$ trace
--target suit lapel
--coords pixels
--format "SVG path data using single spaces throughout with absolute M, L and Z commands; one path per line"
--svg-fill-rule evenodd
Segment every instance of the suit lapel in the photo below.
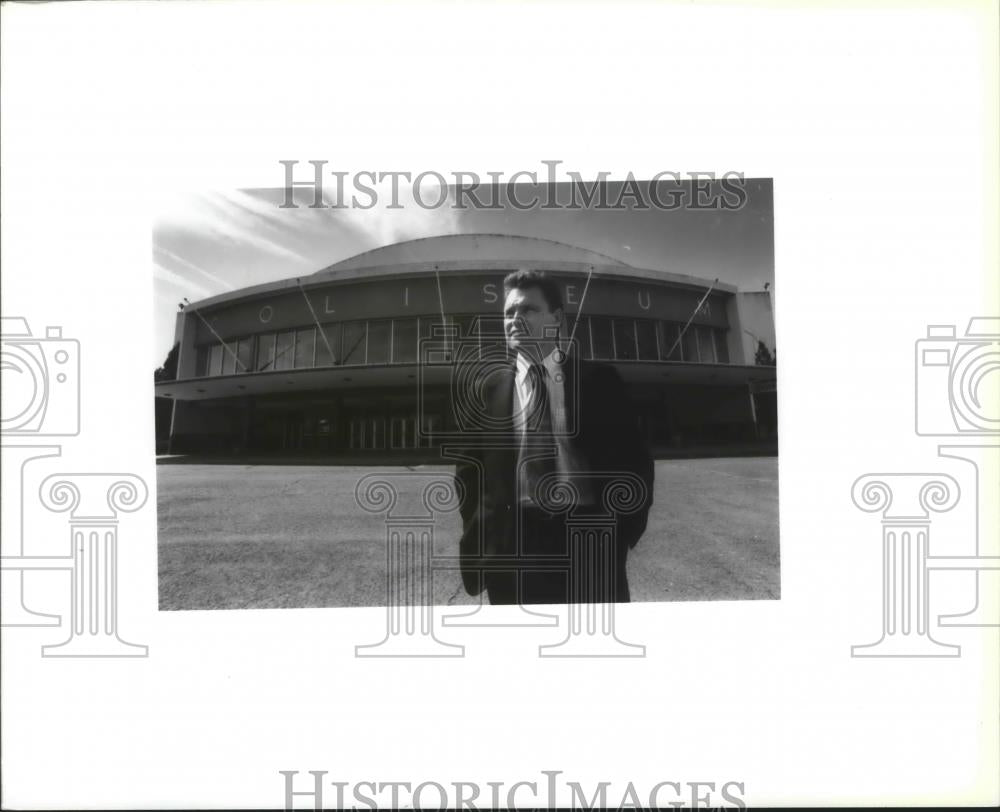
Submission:
M 578 359 L 568 358 L 562 367 L 564 378 L 563 388 L 564 394 L 565 418 L 566 422 L 565 429 L 571 437 L 577 435 L 581 423 L 577 408 L 579 394 L 578 389 L 578 381 L 583 376 L 576 375 L 576 368 L 581 363 Z
M 493 381 L 487 390 L 486 408 L 494 428 L 488 432 L 492 439 L 493 448 L 487 452 L 486 488 L 491 497 L 491 504 L 498 507 L 514 499 L 517 453 L 517 440 L 514 429 L 513 410 L 515 371 L 513 363 L 493 372 Z M 502 548 L 511 543 L 511 539 L 504 536 L 498 543 Z M 490 517 L 499 520 L 506 517 L 501 513 Z M 495 427 L 499 427 L 499 436 Z
M 501 423 L 505 432 L 513 433 L 513 408 L 515 373 L 515 368 L 512 363 L 506 365 L 496 373 L 497 377 L 491 389 L 488 406 L 490 416 Z

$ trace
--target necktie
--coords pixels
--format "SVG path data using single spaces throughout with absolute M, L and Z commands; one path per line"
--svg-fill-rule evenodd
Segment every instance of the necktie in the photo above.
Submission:
M 520 498 L 521 503 L 538 503 L 538 488 L 541 478 L 556 469 L 555 444 L 553 437 L 546 377 L 546 370 L 539 364 L 533 364 L 526 374 L 527 402 L 522 405 L 523 431 L 519 464 Z
M 526 380 L 528 385 L 529 399 L 526 408 L 525 420 L 526 430 L 538 433 L 542 432 L 547 433 L 551 438 L 551 420 L 545 370 L 541 364 L 532 364 L 528 370 Z

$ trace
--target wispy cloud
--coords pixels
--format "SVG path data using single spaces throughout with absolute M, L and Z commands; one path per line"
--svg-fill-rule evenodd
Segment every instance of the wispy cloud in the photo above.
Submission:
M 213 295 L 218 291 L 199 283 L 187 276 L 181 275 L 159 263 L 154 261 L 154 281 L 172 286 L 181 294 L 203 298 Z
M 394 203 L 391 182 L 387 179 L 375 185 L 374 206 L 369 194 L 355 191 L 348 182 L 344 191 L 343 208 L 334 195 L 336 187 L 332 182 L 324 191 L 325 208 L 310 208 L 314 195 L 311 189 L 295 189 L 296 208 L 281 208 L 285 193 L 284 189 L 215 191 L 173 197 L 164 201 L 158 212 L 156 230 L 162 237 L 155 246 L 173 252 L 173 262 L 187 262 L 181 255 L 185 236 L 203 243 L 219 243 L 288 261 L 276 278 L 301 273 L 303 269 L 335 260 L 345 247 L 360 251 L 403 240 L 459 232 L 461 212 L 453 208 L 454 197 L 451 188 L 440 189 L 431 182 L 421 185 L 422 200 L 427 203 L 443 201 L 431 209 L 419 206 L 409 183 L 400 180 Z M 191 268 L 197 273 L 211 277 L 211 273 L 196 263 Z
M 218 292 L 233 289 L 234 285 L 232 281 L 227 281 L 190 261 L 179 256 L 172 251 L 161 245 L 154 245 L 154 256 L 158 260 L 153 262 L 156 273 L 162 271 L 176 275 L 175 271 L 170 271 L 167 266 L 173 266 L 184 271 L 181 275 L 185 280 L 190 280 L 192 274 L 202 277 L 212 282 L 213 285 L 208 292 Z
M 262 251 L 277 257 L 301 263 L 309 258 L 294 248 L 297 239 L 294 230 L 279 228 L 281 212 L 276 206 L 256 205 L 253 197 L 243 192 L 213 192 L 170 197 L 160 203 L 157 214 L 157 229 L 175 232 L 179 231 Z
M 419 205 L 410 185 L 403 182 L 399 183 L 398 204 L 401 208 L 389 208 L 393 201 L 391 183 L 387 179 L 379 184 L 374 184 L 378 196 L 375 207 L 365 209 L 354 206 L 333 211 L 336 217 L 349 225 L 367 240 L 371 248 L 404 240 L 458 232 L 461 212 L 453 207 L 454 197 L 451 189 L 434 188 L 427 184 L 421 184 L 421 198 L 427 204 L 435 203 L 444 196 L 442 204 L 429 209 Z M 368 195 L 360 195 L 361 202 L 367 204 Z
M 390 208 L 393 200 L 390 180 L 377 185 L 375 204 L 367 209 L 351 205 L 353 195 L 362 206 L 370 202 L 369 195 L 354 191 L 350 183 L 345 184 L 347 208 L 329 208 L 339 202 L 332 197 L 337 185 L 332 181 L 324 191 L 325 208 L 309 208 L 313 200 L 312 189 L 295 189 L 296 208 L 280 208 L 285 198 L 285 189 L 228 190 L 184 194 L 162 199 L 155 219 L 153 241 L 153 268 L 158 302 L 156 330 L 163 346 L 173 339 L 173 306 L 182 295 L 196 300 L 249 286 L 309 273 L 364 251 L 403 240 L 460 232 L 462 213 L 452 208 L 453 196 L 450 189 L 439 190 L 430 183 L 422 185 L 423 200 L 429 203 L 444 195 L 441 205 L 429 210 L 418 205 L 407 182 L 400 182 L 397 195 L 398 208 Z

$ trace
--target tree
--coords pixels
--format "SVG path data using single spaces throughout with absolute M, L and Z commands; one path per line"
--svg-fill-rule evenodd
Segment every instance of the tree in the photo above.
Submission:
M 759 340 L 755 356 L 755 365 L 776 366 L 776 349 L 774 355 L 770 352 L 764 342 Z
M 168 353 L 161 367 L 157 368 L 154 372 L 154 382 L 159 382 L 176 380 L 177 376 L 177 368 L 179 352 L 179 343 L 175 343 Z

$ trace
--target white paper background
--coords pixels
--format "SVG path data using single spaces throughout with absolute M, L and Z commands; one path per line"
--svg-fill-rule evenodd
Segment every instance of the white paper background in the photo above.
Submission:
M 330 781 L 531 781 L 557 769 L 569 780 L 648 788 L 661 781 L 741 781 L 747 804 L 988 803 L 997 801 L 997 640 L 993 632 L 956 629 L 938 637 L 962 645 L 962 657 L 948 660 L 856 660 L 849 646 L 878 639 L 880 626 L 879 518 L 853 508 L 849 486 L 868 471 L 945 471 L 973 490 L 962 463 L 937 459 L 935 441 L 913 436 L 913 346 L 931 322 L 964 326 L 971 315 L 997 315 L 997 10 L 993 3 L 790 5 L 779 4 L 310 5 L 217 3 L 6 5 L 3 10 L 3 314 L 25 316 L 37 333 L 54 323 L 82 344 L 83 434 L 66 442 L 57 471 L 133 471 L 151 484 L 150 503 L 121 522 L 121 636 L 151 646 L 148 660 L 42 660 L 39 647 L 62 639 L 61 631 L 3 630 L 3 792 L 6 807 L 277 806 L 283 802 L 281 770 L 328 770 Z M 157 613 L 153 446 L 150 221 L 159 199 L 171 190 L 280 184 L 279 159 L 326 159 L 337 169 L 516 171 L 551 157 L 584 174 L 728 169 L 774 179 L 779 370 L 781 602 L 630 605 L 618 613 L 621 636 L 648 644 L 645 661 L 538 661 L 543 631 L 491 630 L 463 638 L 469 656 L 459 661 L 357 661 L 352 647 L 382 638 L 383 609 Z M 965 553 L 973 516 L 960 510 L 934 521 L 934 538 Z M 939 575 L 961 606 L 964 580 Z

